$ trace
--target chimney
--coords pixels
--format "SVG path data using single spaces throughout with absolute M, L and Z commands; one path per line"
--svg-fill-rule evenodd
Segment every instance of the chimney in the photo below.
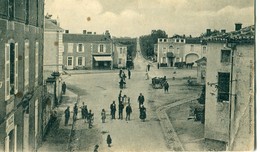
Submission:
M 221 33 L 223 34 L 226 33 L 226 29 L 221 29 Z
M 208 37 L 211 33 L 211 29 L 206 29 L 206 34 Z
M 65 30 L 65 33 L 69 33 L 69 30 Z
M 242 27 L 242 23 L 235 23 L 235 31 L 237 31 L 241 29 Z
M 85 30 L 83 30 L 83 34 L 86 34 L 88 32 Z

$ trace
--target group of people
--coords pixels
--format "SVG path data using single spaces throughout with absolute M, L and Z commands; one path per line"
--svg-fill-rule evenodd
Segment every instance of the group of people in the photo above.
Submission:
M 120 89 L 122 89 L 126 87 L 126 79 L 127 77 L 125 73 L 122 68 L 119 70 L 119 76 L 120 80 L 119 83 Z M 130 69 L 127 69 L 128 73 L 128 79 L 132 78 L 131 77 L 131 73 Z
M 91 128 L 93 123 L 94 117 L 94 115 L 91 110 L 88 110 L 87 105 L 83 104 L 85 103 L 83 101 L 81 108 L 80 106 L 81 110 L 81 115 L 82 119 L 85 119 L 85 122 L 89 122 L 89 127 Z M 64 112 L 65 114 L 65 126 L 67 126 L 70 118 L 70 107 L 68 106 Z M 76 121 L 78 116 L 78 107 L 77 103 L 75 103 L 73 109 L 73 121 Z

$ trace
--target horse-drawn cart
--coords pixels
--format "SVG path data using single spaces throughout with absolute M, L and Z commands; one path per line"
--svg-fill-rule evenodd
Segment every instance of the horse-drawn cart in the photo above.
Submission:
M 164 77 L 156 77 L 152 78 L 152 85 L 154 89 L 162 89 L 166 80 L 166 79 L 165 75 Z

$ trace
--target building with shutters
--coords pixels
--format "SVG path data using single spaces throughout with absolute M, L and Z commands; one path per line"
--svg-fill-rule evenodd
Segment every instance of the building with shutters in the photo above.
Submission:
M 171 38 L 158 38 L 158 41 L 154 48 L 154 52 L 156 60 L 162 68 L 163 67 L 171 67 L 175 66 L 178 67 L 183 64 L 184 66 L 187 64 L 191 64 L 193 63 L 196 67 L 196 65 L 195 61 L 202 57 L 206 56 L 207 50 L 207 46 L 206 44 L 202 42 L 200 38 L 194 38 L 176 35 Z
M 68 30 L 67 29 L 63 35 L 63 40 L 64 48 L 63 59 L 64 69 L 66 70 L 70 70 L 75 69 L 73 70 L 82 69 L 112 69 L 113 67 L 113 44 L 109 31 L 106 31 L 105 34 L 98 34 L 90 32 L 83 31 L 83 34 L 70 34 Z
M 113 67 L 120 68 L 126 68 L 127 58 L 127 45 L 125 45 L 118 43 L 114 43 L 114 49 L 113 62 L 114 60 L 113 65 Z
M 43 89 L 42 64 L 43 66 L 43 50 L 44 4 L 43 0 L 32 1 L 28 0 L 21 1 L 9 0 L 2 0 L 0 7 L 0 65 L 3 69 L 0 73 L 0 150 L 5 152 L 14 151 L 36 151 L 38 146 L 42 141 L 42 135 L 41 108 L 43 101 L 42 93 Z
M 227 150 L 242 151 L 250 151 L 254 149 L 255 123 L 255 103 L 254 99 L 255 91 L 255 33 L 255 27 L 251 26 L 243 28 L 238 28 L 236 24 L 235 31 L 227 33 L 221 33 L 217 35 L 203 38 L 207 41 L 208 54 L 207 55 L 206 80 L 206 90 L 205 113 L 205 123 L 204 138 L 226 142 L 227 146 Z

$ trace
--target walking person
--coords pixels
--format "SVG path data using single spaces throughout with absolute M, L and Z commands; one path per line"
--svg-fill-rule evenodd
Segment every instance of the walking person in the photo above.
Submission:
M 108 134 L 107 139 L 108 148 L 109 146 L 110 148 L 112 143 L 112 139 L 110 135 L 110 134 Z
M 123 118 L 123 112 L 124 106 L 123 102 L 120 102 L 119 105 L 119 118 L 117 118 L 122 120 Z
M 105 123 L 106 116 L 106 112 L 105 109 L 102 109 L 101 115 L 102 123 Z
M 129 80 L 131 76 L 131 72 L 129 68 L 128 70 L 128 78 Z
M 92 128 L 93 126 L 94 116 L 94 112 L 93 114 L 91 110 L 90 109 L 87 117 L 89 125 L 89 128 Z
M 143 105 L 145 100 L 143 95 L 142 94 L 141 92 L 138 98 L 139 106 L 139 110 L 141 106 L 142 105 Z
M 65 94 L 66 92 L 66 83 L 64 81 L 62 84 L 62 93 Z
M 94 152 L 98 152 L 99 145 L 95 145 L 94 150 Z
M 70 113 L 69 106 L 68 106 L 64 113 L 65 113 L 65 126 L 69 125 L 68 124 L 69 119 L 70 117 Z
M 164 93 L 168 92 L 166 93 L 168 93 L 169 85 L 167 81 L 165 81 L 164 86 Z
M 130 114 L 132 113 L 132 109 L 130 103 L 129 103 L 126 108 L 126 121 L 128 121 L 129 120 L 130 122 Z
M 111 117 L 113 119 L 115 119 L 116 107 L 115 101 L 112 101 L 114 102 L 110 105 Z
M 150 64 L 147 65 L 147 70 L 150 71 Z
M 119 71 L 119 77 L 121 78 L 123 70 L 122 71 L 122 67 Z

